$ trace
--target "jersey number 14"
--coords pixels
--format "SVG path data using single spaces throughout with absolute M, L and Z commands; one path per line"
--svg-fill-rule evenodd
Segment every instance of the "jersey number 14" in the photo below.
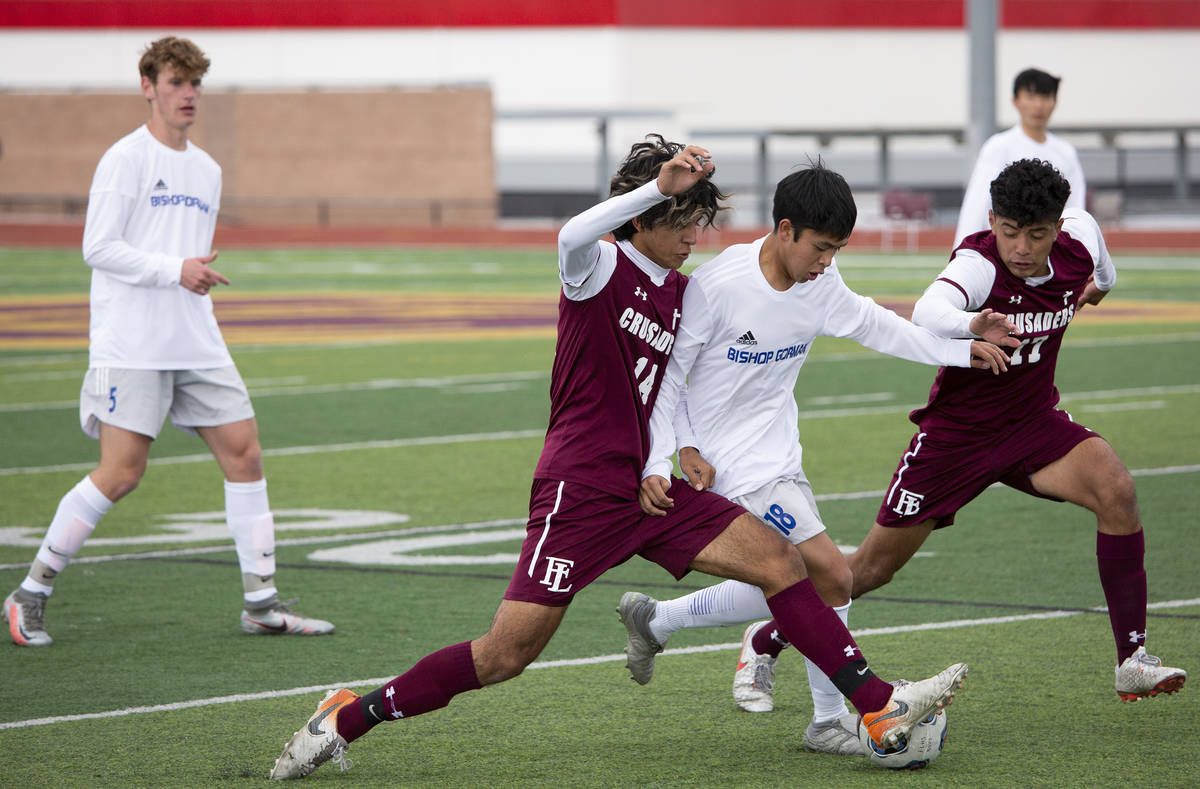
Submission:
M 653 389 L 658 369 L 658 364 L 653 364 L 643 380 L 642 374 L 649 362 L 648 357 L 640 357 L 636 363 L 634 372 L 635 376 L 635 380 L 639 381 L 638 388 L 643 404 L 647 404 Z

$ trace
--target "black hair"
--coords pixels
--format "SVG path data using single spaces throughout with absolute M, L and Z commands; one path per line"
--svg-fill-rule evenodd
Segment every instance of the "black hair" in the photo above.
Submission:
M 652 228 L 661 225 L 668 225 L 678 230 L 693 224 L 714 225 L 718 214 L 727 207 L 720 202 L 729 198 L 712 181 L 713 170 L 686 191 L 656 205 L 641 214 L 638 219 L 643 228 Z M 661 134 L 648 134 L 645 142 L 635 143 L 610 182 L 610 196 L 627 193 L 657 178 L 662 166 L 686 147 L 681 143 L 667 141 Z M 637 232 L 632 219 L 613 231 L 613 236 L 618 240 L 628 240 Z
M 1014 80 L 1013 87 L 1013 97 L 1016 98 L 1021 89 L 1026 89 L 1035 94 L 1056 97 L 1061 78 L 1053 76 L 1046 72 L 1035 68 L 1029 68 L 1019 73 Z
M 1022 159 L 1007 165 L 989 185 L 993 212 L 996 216 L 1014 221 L 1020 227 L 1046 222 L 1057 222 L 1061 216 L 1070 192 L 1070 185 L 1060 172 L 1047 162 L 1037 159 Z
M 842 175 L 825 167 L 820 157 L 815 162 L 810 161 L 807 166 L 788 175 L 779 182 L 775 190 L 773 208 L 773 223 L 777 230 L 783 219 L 788 219 L 794 229 L 794 241 L 805 228 L 842 240 L 851 234 L 857 219 L 857 209 L 850 187 Z

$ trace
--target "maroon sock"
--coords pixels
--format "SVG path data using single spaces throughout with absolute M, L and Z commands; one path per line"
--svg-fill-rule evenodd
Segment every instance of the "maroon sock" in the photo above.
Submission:
M 339 710 L 337 722 L 339 734 L 349 742 L 361 736 L 374 726 L 384 721 L 416 716 L 446 706 L 456 694 L 481 688 L 474 667 L 470 642 L 463 642 L 439 650 L 423 658 L 408 671 L 362 697 L 359 704 L 347 704 Z
M 894 688 L 874 675 L 845 625 L 834 611 L 820 597 L 810 579 L 806 579 L 767 599 L 768 605 L 787 640 L 824 672 L 843 695 L 849 699 L 860 713 L 876 711 L 886 706 Z
M 773 620 L 756 631 L 751 640 L 752 647 L 756 654 L 765 654 L 777 659 L 781 651 L 789 646 L 789 643 L 780 630 L 777 622 Z
M 1117 659 L 1118 665 L 1145 643 L 1146 635 L 1147 582 L 1144 567 L 1144 533 L 1140 530 L 1134 534 L 1124 535 L 1097 534 L 1097 552 L 1099 575 L 1109 611 L 1110 620 L 1117 647 Z

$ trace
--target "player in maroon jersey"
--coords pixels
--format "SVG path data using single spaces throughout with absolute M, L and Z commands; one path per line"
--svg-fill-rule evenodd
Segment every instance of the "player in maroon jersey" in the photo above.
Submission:
M 969 336 L 968 323 L 983 308 L 1007 314 L 1021 343 L 1012 353 L 1006 376 L 980 375 L 973 369 L 940 368 L 927 404 L 909 416 L 919 427 L 891 480 L 874 525 L 849 563 L 854 576 L 853 598 L 886 584 L 924 542 L 933 529 L 952 525 L 956 512 L 997 481 L 1035 496 L 1078 504 L 1096 514 L 1098 568 L 1117 648 L 1116 689 L 1123 701 L 1177 691 L 1183 686 L 1187 672 L 1165 666 L 1145 652 L 1147 593 L 1143 535 L 1133 479 L 1111 445 L 1059 409 L 1054 373 L 1063 335 L 1079 308 L 1099 303 L 1115 283 L 1116 273 L 1095 219 L 1080 209 L 1063 210 L 1071 187 L 1053 166 L 1035 158 L 1010 163 L 991 184 L 990 230 L 967 236 L 952 255 L 951 261 L 914 307 L 913 321 L 945 336 Z
M 926 680 L 895 687 L 875 676 L 838 615 L 823 602 L 806 573 L 802 558 L 781 535 L 727 499 L 674 478 L 668 492 L 675 505 L 665 516 L 646 515 L 638 501 L 641 473 L 649 452 L 649 419 L 674 342 L 686 279 L 678 272 L 697 240 L 700 227 L 713 222 L 725 197 L 710 180 L 714 167 L 706 150 L 652 137 L 634 146 L 611 182 L 611 198 L 568 221 L 559 234 L 560 303 L 556 352 L 551 379 L 551 413 L 544 449 L 534 474 L 526 539 L 511 581 L 488 632 L 478 639 L 449 646 L 427 655 L 406 672 L 361 698 L 346 688 L 330 692 L 276 760 L 271 778 L 303 777 L 331 758 L 345 767 L 345 746 L 381 722 L 411 717 L 446 706 L 455 695 L 515 677 L 538 656 L 553 635 L 574 595 L 605 571 L 639 554 L 680 578 L 692 569 L 759 585 L 788 640 L 819 666 L 863 715 L 863 724 L 878 743 L 890 748 L 915 725 L 950 700 L 968 668 L 959 663 Z M 601 240 L 611 231 L 616 243 Z

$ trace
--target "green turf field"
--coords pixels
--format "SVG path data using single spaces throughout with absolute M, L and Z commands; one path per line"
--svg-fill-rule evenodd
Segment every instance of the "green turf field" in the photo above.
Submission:
M 232 348 L 257 408 L 279 544 L 278 585 L 300 610 L 335 621 L 335 635 L 311 640 L 241 636 L 239 569 L 222 521 L 221 475 L 199 441 L 166 426 L 140 489 L 116 506 L 57 585 L 46 616 L 54 646 L 34 651 L 0 643 L 0 786 L 237 786 L 261 784 L 286 739 L 311 713 L 324 688 L 347 684 L 363 691 L 389 679 L 435 648 L 483 634 L 512 570 L 547 412 L 553 328 L 513 336 L 486 328 L 406 340 L 248 341 Z M 961 513 L 956 526 L 936 534 L 892 584 L 854 603 L 850 623 L 877 674 L 917 679 L 960 659 L 971 663 L 970 677 L 949 712 L 949 744 L 929 770 L 889 775 L 858 759 L 806 753 L 798 745 L 812 708 L 801 660 L 792 652 L 780 658 L 776 712 L 753 716 L 736 710 L 729 691 L 741 628 L 684 631 L 673 638 L 649 687 L 636 686 L 623 667 L 624 632 L 612 610 L 626 588 L 668 598 L 708 583 L 693 575 L 676 584 L 661 569 L 635 558 L 581 593 L 541 660 L 515 681 L 457 698 L 446 710 L 380 728 L 350 748 L 351 773 L 328 764 L 307 780 L 322 786 L 690 786 L 1187 787 L 1198 781 L 1190 724 L 1200 717 L 1200 689 L 1123 706 L 1112 689 L 1112 638 L 1095 570 L 1093 519 L 1083 510 L 993 488 Z M 1151 651 L 1194 672 L 1200 667 L 1200 539 L 1200 257 L 1116 254 L 1120 277 L 1114 296 L 1076 320 L 1061 358 L 1057 382 L 1074 417 L 1107 437 L 1136 475 L 1148 546 Z M 866 532 L 911 428 L 904 415 L 926 395 L 934 370 L 879 356 L 845 341 L 819 340 L 798 385 L 806 466 L 834 541 L 852 548 Z M 97 447 L 78 431 L 76 399 L 87 351 L 77 347 L 0 347 L 0 595 L 18 585 L 60 497 L 92 467 Z M 227 250 L 215 266 L 235 282 L 215 299 L 242 293 L 486 294 L 555 298 L 554 250 Z M 0 313 L 22 300 L 55 297 L 86 303 L 88 272 L 75 250 L 0 249 Z M 886 303 L 910 303 L 941 266 L 942 256 L 857 254 L 851 246 L 839 259 L 849 285 Z

